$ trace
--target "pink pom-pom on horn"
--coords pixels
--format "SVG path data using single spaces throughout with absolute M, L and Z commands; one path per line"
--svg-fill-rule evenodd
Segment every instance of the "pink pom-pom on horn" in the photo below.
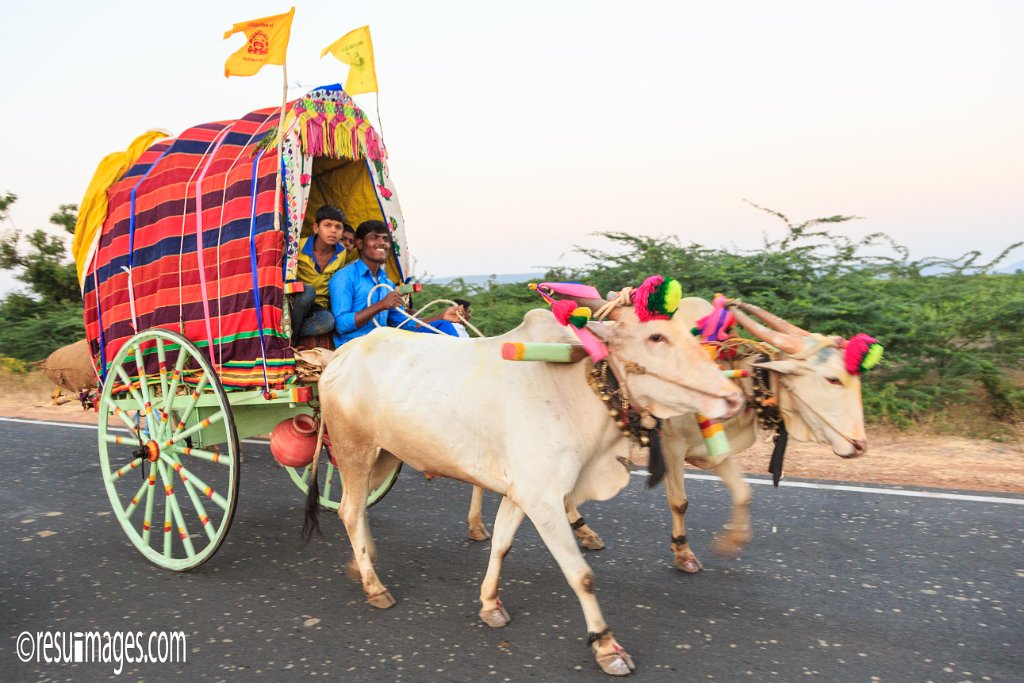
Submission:
M 569 320 L 572 313 L 578 305 L 574 300 L 564 300 L 554 301 L 551 305 L 551 309 L 554 316 L 559 323 L 564 326 L 569 325 Z
M 635 312 L 640 322 L 647 322 L 654 319 L 669 319 L 668 315 L 661 315 L 656 313 L 652 314 L 648 307 L 648 300 L 652 293 L 664 282 L 664 278 L 660 275 L 652 275 L 647 278 L 640 287 L 636 288 L 632 293 L 632 297 Z
M 878 341 L 869 335 L 862 333 L 858 333 L 846 342 L 844 358 L 847 371 L 853 376 L 861 372 L 862 368 L 861 366 L 872 345 L 878 344 Z

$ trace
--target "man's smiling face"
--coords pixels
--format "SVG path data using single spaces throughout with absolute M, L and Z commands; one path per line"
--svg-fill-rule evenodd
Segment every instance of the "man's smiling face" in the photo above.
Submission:
M 390 235 L 383 233 L 370 233 L 363 238 L 356 240 L 356 245 L 359 250 L 360 257 L 371 263 L 382 265 L 386 262 L 387 256 L 391 249 L 391 240 Z

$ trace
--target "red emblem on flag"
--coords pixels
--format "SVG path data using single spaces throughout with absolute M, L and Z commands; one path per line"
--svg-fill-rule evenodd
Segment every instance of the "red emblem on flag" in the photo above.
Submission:
M 249 39 L 247 50 L 249 54 L 260 56 L 266 56 L 268 53 L 268 48 L 269 38 L 267 34 L 258 30 L 253 33 Z

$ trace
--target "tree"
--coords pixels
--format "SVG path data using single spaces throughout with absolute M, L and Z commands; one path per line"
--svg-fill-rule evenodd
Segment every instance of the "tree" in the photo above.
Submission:
M 0 269 L 17 271 L 16 278 L 28 286 L 28 293 L 13 292 L 0 301 L 0 354 L 27 361 L 41 360 L 54 350 L 83 336 L 82 307 L 75 263 L 68 259 L 66 234 L 73 234 L 77 218 L 77 205 L 63 204 L 50 218 L 50 222 L 62 231 L 36 229 L 23 240 L 18 229 L 10 229 L 0 237 Z M 18 200 L 15 194 L 7 191 L 0 199 L 0 223 L 10 222 L 10 207 Z
M 81 298 L 75 264 L 67 259 L 66 236 L 38 229 L 24 238 L 28 248 L 21 246 L 21 234 L 16 229 L 10 231 L 0 239 L 0 270 L 21 270 L 16 277 L 27 285 L 30 291 L 44 307 L 67 305 L 80 302 Z M 63 229 L 64 233 L 73 234 L 77 218 L 77 204 L 62 204 L 50 218 L 50 223 Z M 10 221 L 9 211 L 11 205 L 18 199 L 15 194 L 8 192 L 0 199 L 0 222 Z

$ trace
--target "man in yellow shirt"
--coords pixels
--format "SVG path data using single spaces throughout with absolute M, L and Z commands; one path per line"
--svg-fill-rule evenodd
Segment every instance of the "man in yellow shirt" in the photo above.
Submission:
M 296 292 L 292 298 L 292 341 L 295 346 L 300 337 L 326 334 L 334 331 L 335 321 L 330 309 L 328 284 L 331 276 L 346 263 L 346 248 L 340 243 L 346 227 L 344 214 L 337 206 L 325 205 L 317 210 L 313 234 L 301 240 L 299 246 L 297 276 L 303 286 L 301 292 Z

